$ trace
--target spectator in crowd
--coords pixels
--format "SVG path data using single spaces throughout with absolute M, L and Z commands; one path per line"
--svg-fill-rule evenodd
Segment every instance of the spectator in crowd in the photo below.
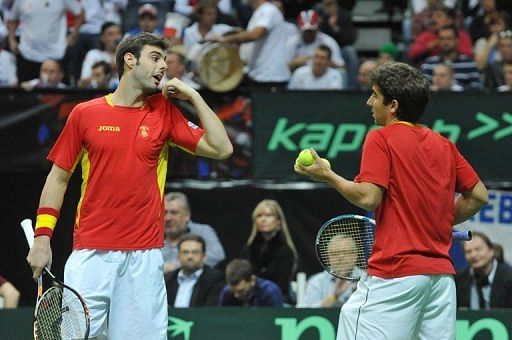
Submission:
M 43 61 L 50 59 L 60 61 L 64 59 L 66 48 L 75 44 L 78 31 L 83 21 L 83 12 L 78 0 L 56 0 L 51 2 L 47 1 L 15 0 L 12 6 L 7 24 L 8 28 L 8 39 L 10 51 L 17 55 L 17 75 L 19 83 L 38 77 Z M 66 13 L 67 9 L 79 17 L 71 33 L 67 36 L 66 21 Z M 19 45 L 15 35 L 18 25 L 21 29 Z
M 266 307 L 281 307 L 283 303 L 282 293 L 278 286 L 273 282 L 256 276 L 253 271 L 251 264 L 247 260 L 239 259 L 234 259 L 226 266 L 226 278 L 227 284 L 223 289 L 220 295 L 219 302 L 219 306 L 243 306 Z
M 221 291 L 225 285 L 225 281 L 223 273 L 205 265 L 206 257 L 206 247 L 204 239 L 198 235 L 190 234 L 185 234 L 180 237 L 178 245 L 180 268 L 170 273 L 166 280 L 167 296 L 169 307 L 182 307 L 213 306 L 218 304 L 219 296 Z
M 457 298 L 457 306 L 473 309 L 508 308 L 512 308 L 512 271 L 501 264 L 495 259 L 495 254 L 492 242 L 486 234 L 475 231 L 471 241 L 463 243 L 464 256 L 470 266 L 458 272 L 456 276 Z
M 113 72 L 110 64 L 104 61 L 99 61 L 92 65 L 91 80 L 87 88 L 96 89 L 115 89 L 118 84 L 117 76 L 115 79 L 113 76 Z
M 319 10 L 321 17 L 319 28 L 320 30 L 335 39 L 335 40 L 341 48 L 342 59 L 344 60 L 347 74 L 347 86 L 349 89 L 353 89 L 357 87 L 357 78 L 359 63 L 357 52 L 354 46 L 357 35 L 356 29 L 352 19 L 352 15 L 351 11 L 345 9 L 339 5 L 338 1 L 334 0 L 322 0 Z
M 201 7 L 203 3 L 206 4 L 215 6 L 216 12 L 215 20 L 214 24 L 222 24 L 227 25 L 233 27 L 241 27 L 240 20 L 233 13 L 234 8 L 230 0 L 202 0 L 197 2 L 199 3 L 191 9 L 193 10 L 190 16 L 193 22 L 197 21 L 199 20 L 197 11 L 198 7 Z M 185 2 L 188 0 L 176 0 L 174 4 L 175 8 L 180 2 Z M 249 18 L 251 13 L 249 13 L 249 16 L 247 19 Z
M 512 269 L 512 268 L 509 263 L 506 262 L 504 256 L 504 252 L 503 247 L 501 244 L 494 242 L 493 244 L 494 254 L 495 252 L 495 257 L 498 263 L 499 264 L 503 265 L 508 269 Z
M 468 17 L 466 23 L 469 28 L 469 32 L 471 37 L 473 41 L 477 41 L 479 39 L 488 35 L 488 26 L 485 21 L 488 21 L 488 16 L 496 12 L 497 11 L 496 0 L 479 0 L 480 4 L 478 12 L 474 13 L 476 14 Z
M 485 73 L 484 80 L 486 88 L 492 89 L 496 89 L 500 86 L 505 85 L 505 81 L 504 77 L 503 66 L 505 63 L 512 62 L 512 30 L 507 30 L 499 33 L 498 36 L 497 49 L 501 57 L 501 60 L 496 60 L 486 67 Z
M 100 61 L 105 61 L 110 65 L 112 72 L 112 77 L 114 81 L 118 81 L 116 61 L 116 48 L 122 36 L 121 28 L 119 25 L 112 22 L 107 22 L 102 25 L 100 39 L 100 48 L 89 50 L 86 55 L 82 66 L 81 75 L 79 84 L 82 86 L 87 86 L 92 80 L 92 65 Z
M 418 12 L 414 12 L 410 21 L 410 27 L 407 19 L 404 20 L 403 27 L 404 31 L 403 33 L 405 41 L 409 42 L 416 38 L 420 33 L 430 30 L 432 24 L 436 21 L 431 19 L 433 14 L 433 10 L 440 7 L 454 8 L 453 4 L 447 4 L 446 1 L 440 0 L 424 0 L 425 4 L 419 8 L 422 9 Z M 461 12 L 457 11 L 455 13 L 456 18 L 455 23 L 458 28 L 463 28 L 463 17 Z
M 166 61 L 167 67 L 166 72 L 161 82 L 163 84 L 169 80 L 176 77 L 195 89 L 199 89 L 200 85 L 196 82 L 192 78 L 187 70 L 186 60 L 184 55 L 179 50 L 178 46 L 174 46 L 174 47 L 168 50 L 167 55 Z
M 434 66 L 440 63 L 450 63 L 453 70 L 455 80 L 466 89 L 477 89 L 481 88 L 480 76 L 475 63 L 472 58 L 458 52 L 459 41 L 457 37 L 459 36 L 457 29 L 454 25 L 448 25 L 440 28 L 438 32 L 439 50 L 439 54 L 438 55 L 427 58 L 420 68 L 431 83 L 432 81 Z
M 291 75 L 290 71 L 286 66 L 287 56 L 284 47 L 284 43 L 289 36 L 289 30 L 281 11 L 272 1 L 262 0 L 248 0 L 254 11 L 250 19 L 246 30 L 240 32 L 219 37 L 214 39 L 221 42 L 242 44 L 249 43 L 241 46 L 246 52 L 240 51 L 248 65 L 248 73 L 249 83 L 263 86 L 284 88 L 289 80 Z
M 512 91 L 512 61 L 505 61 L 502 66 L 503 72 L 504 84 L 498 87 L 496 91 L 503 92 L 508 92 Z
M 22 82 L 20 86 L 27 91 L 30 91 L 35 88 L 51 88 L 62 89 L 67 87 L 62 81 L 64 77 L 64 71 L 61 63 L 55 60 L 48 59 L 42 62 L 40 69 L 40 77 L 28 81 Z
M 430 89 L 433 91 L 448 91 L 459 92 L 465 89 L 459 84 L 458 84 L 454 78 L 454 73 L 452 68 L 450 64 L 446 63 L 439 63 L 434 66 L 432 80 Z
M 278 202 L 274 200 L 266 199 L 258 203 L 252 213 L 252 217 L 253 223 L 252 230 L 243 253 L 252 265 L 255 275 L 262 278 L 270 280 L 276 283 L 282 291 L 285 298 L 288 298 L 289 284 L 296 271 L 298 262 L 298 257 L 296 249 L 290 234 L 284 213 Z
M 158 16 L 158 10 L 153 4 L 147 3 L 139 7 L 138 12 L 138 27 L 132 29 L 127 32 L 125 36 L 135 35 L 139 33 L 144 32 L 153 33 L 162 35 L 163 31 L 161 27 L 159 27 Z
M 17 74 L 16 57 L 14 54 L 0 47 L 0 87 L 12 87 L 17 86 L 18 82 Z
M 0 296 L 3 300 L 3 308 L 17 308 L 20 296 L 20 292 L 15 288 L 15 286 L 0 275 Z
M 186 195 L 180 192 L 170 192 L 164 196 L 165 206 L 165 235 L 164 246 L 162 250 L 164 261 L 164 273 L 168 273 L 175 270 L 179 267 L 178 254 L 178 245 L 180 237 L 185 234 L 192 234 L 201 236 L 204 240 L 206 245 L 206 266 L 214 267 L 225 258 L 225 253 L 222 245 L 217 235 L 214 230 L 210 225 L 202 224 L 191 221 L 191 212 L 189 203 Z
M 386 43 L 388 44 L 385 44 L 379 48 L 379 53 L 377 61 L 378 65 L 381 65 L 385 63 L 391 62 L 398 61 L 399 55 L 399 51 L 395 44 L 391 43 Z
M 343 80 L 340 73 L 335 69 L 328 66 L 331 64 L 331 52 L 330 48 L 324 45 L 319 45 L 315 51 L 312 64 L 303 66 L 295 70 L 289 83 L 288 84 L 288 89 L 293 90 L 335 90 L 343 88 Z
M 205 0 L 200 3 L 196 11 L 198 20 L 188 27 L 184 28 L 183 39 L 183 45 L 188 50 L 193 46 L 208 40 L 214 36 L 221 36 L 228 32 L 232 31 L 234 27 L 224 24 L 215 24 L 218 16 L 217 2 L 214 0 Z
M 497 45 L 499 32 L 503 31 L 508 27 L 509 17 L 505 12 L 493 12 L 487 16 L 485 21 L 487 30 L 486 37 L 482 37 L 475 42 L 474 52 L 475 54 L 475 60 L 480 71 L 484 70 L 489 65 L 497 60 L 501 60 L 501 56 L 497 49 Z
M 307 283 L 304 299 L 304 305 L 300 307 L 322 308 L 341 307 L 356 289 L 357 282 L 336 278 L 325 270 L 310 277 Z M 356 250 L 356 246 L 353 238 L 346 235 L 339 235 L 331 238 L 329 242 L 328 249 L 329 262 L 335 272 L 340 273 L 345 276 L 360 276 L 364 271 L 356 266 L 357 257 Z
M 418 35 L 409 49 L 408 54 L 409 59 L 416 64 L 420 63 L 426 58 L 430 56 L 437 56 L 440 52 L 442 43 L 439 37 L 439 32 L 442 27 L 444 27 L 455 24 L 455 10 L 444 7 L 437 7 L 432 12 L 432 24 L 431 29 Z M 461 54 L 468 56 L 473 56 L 473 49 L 472 41 L 468 33 L 463 30 L 456 30 L 459 43 L 456 50 Z
M 297 34 L 289 39 L 286 45 L 286 49 L 291 53 L 291 59 L 289 63 L 289 67 L 293 71 L 297 68 L 306 65 L 313 57 L 316 48 L 320 45 L 326 45 L 331 49 L 332 55 L 329 67 L 338 68 L 344 67 L 345 64 L 341 56 L 341 49 L 337 42 L 330 36 L 318 30 L 320 17 L 317 13 L 312 10 L 307 11 L 302 11 L 297 18 L 298 25 L 300 29 L 300 33 Z
M 368 91 L 370 90 L 372 85 L 369 76 L 372 70 L 373 71 L 378 66 L 377 62 L 373 60 L 367 60 L 361 64 L 359 68 L 358 81 L 359 89 L 363 91 Z

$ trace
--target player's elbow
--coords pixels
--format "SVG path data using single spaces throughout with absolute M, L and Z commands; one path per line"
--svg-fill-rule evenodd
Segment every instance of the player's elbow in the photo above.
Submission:
M 217 157 L 219 160 L 223 160 L 229 158 L 233 153 L 233 147 L 231 143 L 227 143 L 229 144 L 225 146 L 220 150 L 219 151 Z
M 489 197 L 488 192 L 484 184 L 480 181 L 472 188 L 472 189 L 470 193 L 472 201 L 475 202 L 472 204 L 476 205 L 480 210 L 482 208 L 489 203 Z

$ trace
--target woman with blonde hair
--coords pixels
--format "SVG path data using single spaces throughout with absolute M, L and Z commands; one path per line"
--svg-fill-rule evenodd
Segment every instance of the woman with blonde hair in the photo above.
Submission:
M 274 200 L 266 199 L 258 203 L 252 214 L 253 225 L 252 230 L 243 253 L 253 267 L 256 276 L 270 280 L 276 283 L 281 289 L 285 298 L 288 296 L 289 283 L 296 271 L 298 262 L 298 255 L 289 231 L 284 213 L 278 202 Z

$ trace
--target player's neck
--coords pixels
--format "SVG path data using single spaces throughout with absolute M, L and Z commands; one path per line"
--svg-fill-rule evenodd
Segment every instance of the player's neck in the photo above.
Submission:
M 120 81 L 120 82 L 117 88 L 113 93 L 111 97 L 112 103 L 117 106 L 134 107 L 140 107 L 144 106 L 147 95 L 141 90 L 129 85 L 129 81 Z

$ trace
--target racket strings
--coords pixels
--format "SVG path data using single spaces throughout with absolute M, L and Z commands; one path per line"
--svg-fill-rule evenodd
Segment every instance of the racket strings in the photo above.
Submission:
M 361 275 L 363 271 L 367 269 L 367 261 L 370 255 L 373 242 L 373 226 L 368 221 L 353 218 L 347 219 L 347 218 L 334 221 L 329 225 L 325 227 L 317 245 L 317 249 L 320 260 L 329 271 L 335 276 L 350 279 L 358 279 Z
M 65 288 L 59 287 L 53 287 L 47 290 L 37 305 L 36 318 L 36 328 L 35 326 L 36 339 L 47 340 L 54 340 L 83 339 L 85 335 L 87 326 L 86 316 L 86 312 L 79 298 L 71 291 Z

